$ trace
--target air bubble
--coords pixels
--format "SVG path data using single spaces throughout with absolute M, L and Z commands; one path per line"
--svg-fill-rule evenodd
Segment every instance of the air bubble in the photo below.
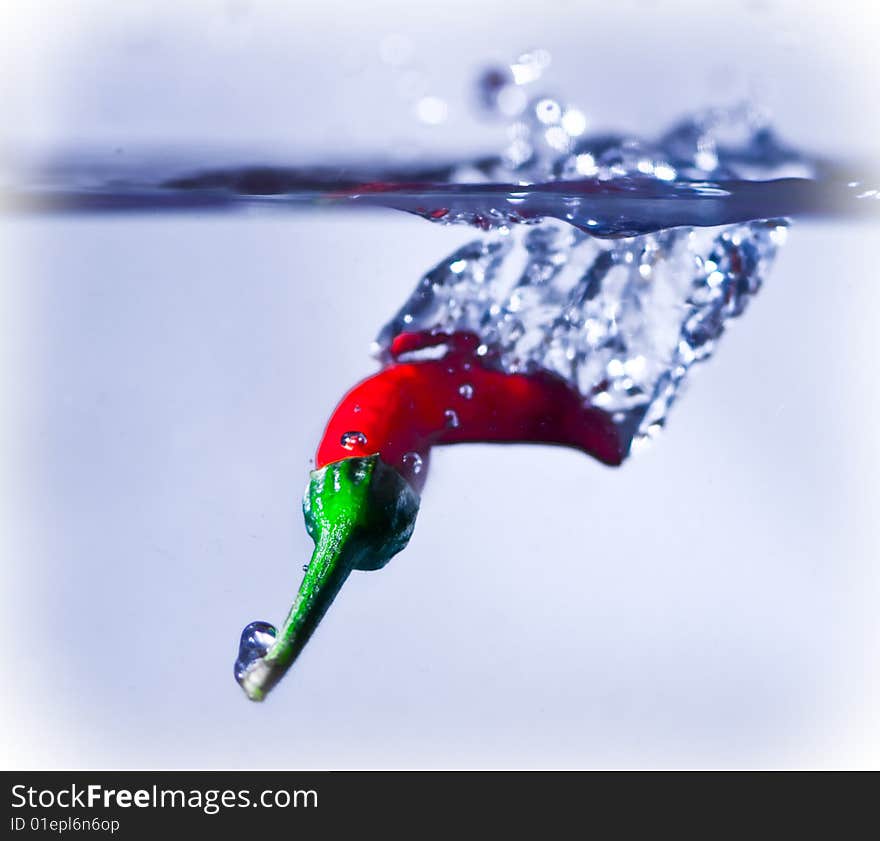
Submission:
M 473 397 L 474 390 L 472 385 L 468 384 L 462 384 L 458 390 L 459 393 L 464 399 L 469 400 Z
M 444 413 L 445 422 L 447 428 L 454 429 L 459 427 L 460 421 L 457 413 L 451 409 L 447 409 Z

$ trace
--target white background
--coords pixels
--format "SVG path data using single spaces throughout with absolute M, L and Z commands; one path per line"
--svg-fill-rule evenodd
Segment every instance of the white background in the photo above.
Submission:
M 423 271 L 474 233 L 380 212 L 349 215 L 0 218 L 3 631 L 0 761 L 5 767 L 880 767 L 880 531 L 878 527 L 877 230 L 866 225 L 796 225 L 765 290 L 692 382 L 658 445 L 616 471 L 554 448 L 469 446 L 435 452 L 414 539 L 384 571 L 353 575 L 298 664 L 263 706 L 247 703 L 230 674 L 239 632 L 249 620 L 282 620 L 311 549 L 297 507 L 323 423 L 342 392 L 373 369 L 368 344 Z M 230 3 L 42 3 L 3 12 L 0 95 L 7 171 L 25 151 L 79 148 L 133 156 L 139 149 L 252 149 L 267 159 L 320 162 L 353 148 L 364 154 L 430 156 L 497 149 L 504 133 L 472 117 L 469 82 L 480 67 L 538 45 L 554 54 L 547 86 L 581 105 L 595 130 L 613 127 L 651 134 L 686 111 L 756 92 L 792 143 L 843 157 L 872 155 L 878 132 L 877 15 L 852 2 L 806 16 L 794 3 L 461 3 L 401 5 Z M 417 123 L 410 92 L 419 86 L 450 103 L 448 122 L 433 128 Z M 403 70 L 381 61 L 382 40 L 396 32 L 416 50 Z

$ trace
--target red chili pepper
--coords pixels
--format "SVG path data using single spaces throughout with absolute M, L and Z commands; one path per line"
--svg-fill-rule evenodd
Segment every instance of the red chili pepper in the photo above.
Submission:
M 469 442 L 530 442 L 572 446 L 610 465 L 621 464 L 626 448 L 610 416 L 591 406 L 564 380 L 545 371 L 509 375 L 498 368 L 473 333 L 429 334 L 403 333 L 396 337 L 389 350 L 393 361 L 377 374 L 359 383 L 343 397 L 330 419 L 316 455 L 316 466 L 303 504 L 307 527 L 317 545 L 293 606 L 280 634 L 267 623 L 253 623 L 243 631 L 236 675 L 249 697 L 260 701 L 296 658 L 352 569 L 377 569 L 407 544 L 418 508 L 418 496 L 426 477 L 429 452 L 433 445 Z
M 608 464 L 619 465 L 624 455 L 618 432 L 607 413 L 585 405 L 582 397 L 560 378 L 543 371 L 532 374 L 506 374 L 492 366 L 492 357 L 481 357 L 477 352 L 481 340 L 473 333 L 427 334 L 404 333 L 395 338 L 390 350 L 395 362 L 350 390 L 335 409 L 316 454 L 317 468 L 341 459 L 378 453 L 384 463 L 398 470 L 413 486 L 422 487 L 426 470 L 414 471 L 414 465 L 424 464 L 432 445 L 471 442 L 528 442 L 567 445 L 581 450 Z M 446 351 L 438 360 L 397 361 L 431 346 Z

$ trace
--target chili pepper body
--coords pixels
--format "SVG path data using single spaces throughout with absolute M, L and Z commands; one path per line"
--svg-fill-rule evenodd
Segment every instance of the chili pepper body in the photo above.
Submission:
M 355 386 L 340 402 L 329 421 L 315 457 L 319 468 L 340 459 L 377 453 L 386 464 L 398 470 L 413 486 L 420 489 L 425 479 L 424 464 L 433 445 L 473 442 L 558 444 L 576 448 L 610 465 L 620 465 L 626 449 L 609 414 L 585 404 L 584 399 L 564 380 L 546 371 L 510 375 L 495 367 L 491 356 L 480 354 L 480 339 L 472 333 L 441 334 L 399 334 L 391 346 L 392 364 Z M 413 356 L 428 349 L 438 349 L 439 358 L 411 361 Z

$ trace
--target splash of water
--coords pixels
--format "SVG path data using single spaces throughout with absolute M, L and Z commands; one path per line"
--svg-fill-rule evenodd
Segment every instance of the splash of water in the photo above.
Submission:
M 627 217 L 584 220 L 585 196 L 567 195 L 565 221 L 515 217 L 499 210 L 425 215 L 436 223 L 465 222 L 495 231 L 462 247 L 425 274 L 406 303 L 380 333 L 375 348 L 381 359 L 390 360 L 390 343 L 399 332 L 473 332 L 481 337 L 487 357 L 507 373 L 549 371 L 565 379 L 589 404 L 610 413 L 626 442 L 644 442 L 660 430 L 692 364 L 711 355 L 729 320 L 741 314 L 764 281 L 788 230 L 788 220 L 774 216 L 709 227 L 658 225 L 658 198 L 667 198 L 681 224 L 688 190 L 729 203 L 732 194 L 717 187 L 717 178 L 766 189 L 760 177 L 813 178 L 817 166 L 778 142 L 764 121 L 747 108 L 708 111 L 681 122 L 654 144 L 619 138 L 578 138 L 584 124 L 581 112 L 547 96 L 520 99 L 510 148 L 497 160 L 491 178 L 545 178 L 548 185 L 567 186 L 571 177 L 590 176 L 599 196 L 603 188 L 640 208 Z M 504 92 L 516 83 L 513 72 L 506 82 L 500 70 L 487 76 L 484 104 L 509 113 L 514 97 Z M 764 213 L 775 209 L 774 202 L 762 201 L 755 207 Z M 713 208 L 711 222 L 727 221 Z M 531 221 L 533 228 L 510 223 Z
M 566 379 L 591 404 L 611 413 L 627 439 L 651 437 L 662 425 L 691 364 L 710 355 L 728 320 L 740 314 L 763 282 L 792 217 L 878 217 L 880 192 L 834 163 L 807 156 L 780 141 L 761 112 L 749 105 L 707 109 L 685 118 L 655 139 L 587 133 L 588 118 L 579 108 L 537 89 L 550 60 L 541 50 L 525 54 L 507 67 L 489 69 L 480 79 L 478 97 L 486 114 L 508 121 L 508 143 L 499 155 L 451 164 L 404 168 L 360 167 L 238 167 L 170 173 L 156 169 L 126 175 L 68 163 L 43 174 L 42 188 L 17 192 L 15 206 L 51 210 L 227 209 L 257 204 L 279 207 L 388 207 L 415 213 L 436 224 L 467 224 L 487 233 L 442 261 L 423 277 L 411 297 L 378 337 L 378 352 L 385 355 L 397 331 L 470 330 L 484 337 L 482 349 L 507 371 L 548 370 Z M 354 444 L 360 432 L 346 433 Z
M 142 163 L 132 171 L 96 158 L 60 159 L 32 174 L 30 182 L 5 189 L 5 204 L 15 210 L 50 212 L 227 211 L 256 205 L 278 209 L 301 207 L 387 207 L 409 212 L 439 224 L 468 224 L 487 231 L 556 218 L 598 237 L 631 236 L 678 226 L 708 227 L 774 217 L 877 218 L 880 213 L 880 181 L 849 167 L 805 155 L 780 141 L 761 112 L 751 106 L 707 109 L 684 119 L 651 141 L 626 135 L 588 134 L 588 118 L 580 109 L 537 89 L 550 57 L 541 50 L 523 55 L 507 67 L 489 69 L 480 79 L 479 98 L 485 112 L 508 121 L 508 142 L 500 154 L 472 160 L 390 167 L 343 162 L 301 167 L 256 166 L 188 167 L 181 162 Z
M 762 220 L 739 225 L 705 229 L 678 228 L 616 240 L 600 240 L 554 220 L 540 226 L 490 234 L 455 251 L 426 274 L 396 316 L 382 329 L 374 350 L 388 362 L 391 340 L 402 331 L 473 332 L 481 336 L 486 349 L 506 373 L 550 371 L 564 378 L 591 404 L 612 414 L 627 439 L 651 437 L 659 431 L 691 365 L 711 355 L 729 319 L 740 315 L 763 282 L 788 231 L 785 220 Z

